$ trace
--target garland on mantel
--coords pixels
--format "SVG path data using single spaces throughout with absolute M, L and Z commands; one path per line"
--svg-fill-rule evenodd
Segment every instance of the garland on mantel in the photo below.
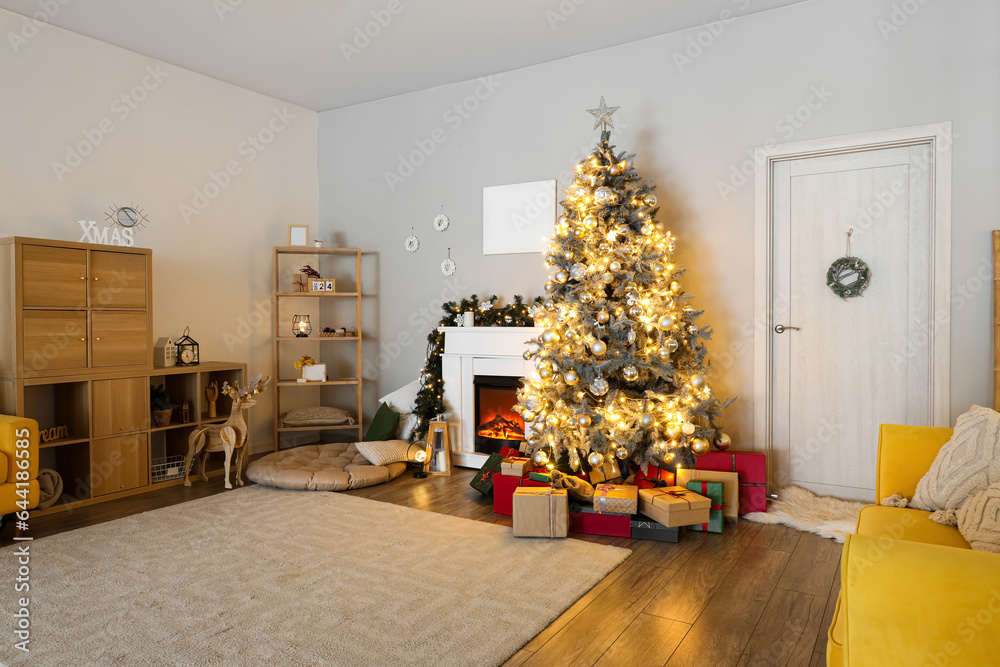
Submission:
M 499 298 L 493 295 L 481 302 L 476 294 L 459 302 L 447 302 L 443 307 L 444 314 L 438 326 L 433 329 L 427 338 L 428 343 L 425 363 L 420 376 L 421 386 L 416 399 L 414 412 L 420 419 L 411 436 L 411 442 L 426 437 L 431 419 L 445 411 L 443 400 L 442 355 L 445 336 L 437 327 L 456 326 L 461 313 L 475 311 L 475 326 L 534 327 L 531 309 L 520 295 L 513 296 L 513 303 L 503 306 L 498 306 Z M 532 303 L 541 304 L 542 298 L 537 296 Z

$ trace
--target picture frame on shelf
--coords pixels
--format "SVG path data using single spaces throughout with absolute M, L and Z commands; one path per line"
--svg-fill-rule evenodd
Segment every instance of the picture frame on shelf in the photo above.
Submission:
M 293 225 L 288 225 L 288 246 L 308 246 L 309 242 L 309 225 Z
M 451 472 L 450 439 L 448 423 L 443 421 L 431 421 L 429 427 L 427 441 L 431 449 L 431 454 L 427 468 L 428 476 L 441 475 L 450 476 Z

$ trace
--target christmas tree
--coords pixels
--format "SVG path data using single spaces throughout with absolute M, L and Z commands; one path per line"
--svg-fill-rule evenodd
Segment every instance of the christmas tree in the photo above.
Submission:
M 519 391 L 516 409 L 530 427 L 529 446 L 537 465 L 566 461 L 574 471 L 582 468 L 581 458 L 598 467 L 610 456 L 631 460 L 644 468 L 649 464 L 671 468 L 678 464 L 693 465 L 694 456 L 709 451 L 712 442 L 720 449 L 729 447 L 729 437 L 720 431 L 717 421 L 725 406 L 712 394 L 704 342 L 712 332 L 694 323 L 702 313 L 687 304 L 692 297 L 679 282 L 684 272 L 672 262 L 677 241 L 656 218 L 658 210 L 654 187 L 639 177 L 631 162 L 633 155 L 616 154 L 607 128 L 617 107 L 607 108 L 602 96 L 600 108 L 591 110 L 602 130 L 598 147 L 575 168 L 575 181 L 567 191 L 545 261 L 551 273 L 545 289 L 549 296 L 533 313 L 536 326 L 544 331 L 530 343 L 524 358 L 534 359 L 540 380 L 526 382 Z

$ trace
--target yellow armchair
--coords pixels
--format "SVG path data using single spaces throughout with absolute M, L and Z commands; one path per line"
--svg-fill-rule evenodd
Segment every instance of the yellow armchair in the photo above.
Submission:
M 920 665 L 955 666 L 996 664 L 1000 653 L 1000 555 L 971 550 L 956 528 L 931 522 L 927 511 L 874 505 L 861 510 L 856 533 L 847 537 L 842 556 L 841 588 L 834 620 L 828 632 L 827 664 L 883 667 Z M 876 498 L 881 499 L 897 492 L 911 499 L 921 477 L 929 468 L 941 446 L 950 438 L 952 429 L 883 425 L 880 429 Z
M 0 515 L 5 519 L 6 515 L 35 508 L 39 501 L 39 485 L 37 480 L 39 467 L 39 441 L 38 426 L 35 420 L 19 417 L 0 415 Z

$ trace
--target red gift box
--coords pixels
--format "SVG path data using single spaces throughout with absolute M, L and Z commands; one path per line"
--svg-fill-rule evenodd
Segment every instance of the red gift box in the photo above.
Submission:
M 500 458 L 517 458 L 521 457 L 521 452 L 517 449 L 506 446 L 503 446 L 499 452 Z
M 647 467 L 647 473 L 643 473 L 640 468 L 635 474 L 633 483 L 640 489 L 647 489 L 657 487 L 657 481 L 661 482 L 660 486 L 663 486 L 665 482 L 667 486 L 675 486 L 675 473 L 655 467 L 651 465 Z
M 593 508 L 573 503 L 570 507 L 570 532 L 599 535 L 623 537 L 631 537 L 631 515 L 626 514 L 596 513 Z
M 728 472 L 736 472 L 739 476 L 739 513 L 767 512 L 766 455 L 761 452 L 737 451 L 720 452 L 716 451 L 697 456 L 695 469 Z
M 529 481 L 525 478 L 510 476 L 494 475 L 493 480 L 493 492 L 494 512 L 509 516 L 513 516 L 513 496 L 516 489 L 522 486 L 529 486 Z M 547 484 L 533 483 L 530 486 L 549 486 Z

